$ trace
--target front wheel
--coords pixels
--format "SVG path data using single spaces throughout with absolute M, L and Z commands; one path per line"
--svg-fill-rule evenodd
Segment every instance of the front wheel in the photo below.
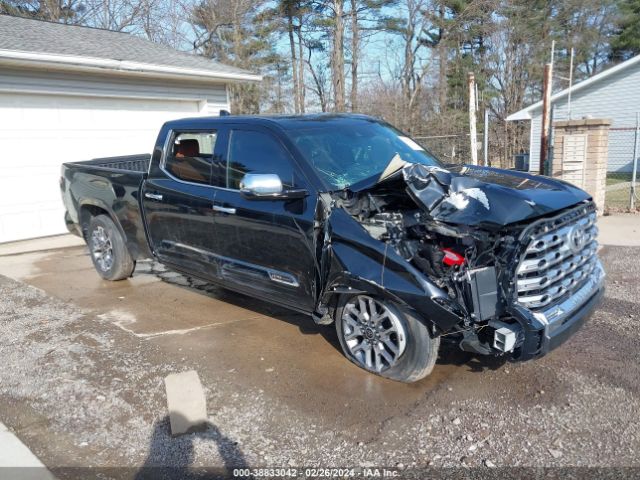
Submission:
M 99 215 L 92 218 L 90 222 L 87 234 L 87 242 L 95 269 L 103 279 L 114 281 L 121 280 L 130 277 L 134 270 L 135 264 L 128 250 L 124 239 L 117 228 L 114 222 L 107 215 Z
M 365 295 L 358 295 L 351 297 L 343 297 L 336 311 L 336 329 L 344 353 L 353 363 L 366 370 L 391 379 L 404 382 L 414 382 L 423 378 L 431 373 L 437 359 L 440 339 L 431 337 L 427 327 L 417 319 L 406 309 L 392 302 Z

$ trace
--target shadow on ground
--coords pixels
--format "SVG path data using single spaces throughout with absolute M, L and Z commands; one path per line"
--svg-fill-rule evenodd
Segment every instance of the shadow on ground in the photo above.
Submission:
M 507 357 L 497 357 L 486 355 L 478 355 L 468 352 L 462 351 L 456 344 L 447 342 L 442 342 L 437 363 L 439 365 L 467 366 L 469 371 L 479 373 L 487 371 L 494 371 L 499 369 L 508 362 Z
M 166 480 L 214 478 L 234 478 L 234 469 L 244 469 L 249 468 L 244 455 L 237 443 L 220 432 L 214 424 L 208 423 L 201 430 L 175 437 L 171 433 L 169 417 L 167 416 L 155 422 L 151 437 L 148 454 L 144 464 L 136 474 L 134 480 Z M 196 444 L 201 442 L 212 442 L 216 444 L 223 466 L 215 467 L 203 467 L 193 466 Z
M 341 353 L 342 351 L 334 325 L 328 326 L 316 325 L 309 316 L 291 311 L 282 307 L 231 291 L 210 283 L 197 279 L 172 272 L 155 263 L 151 267 L 149 272 L 155 275 L 163 281 L 180 287 L 189 289 L 236 306 L 250 310 L 258 314 L 269 316 L 296 326 L 303 335 L 321 335 L 323 339 Z M 483 372 L 489 370 L 498 370 L 507 362 L 507 358 L 477 355 L 460 350 L 456 343 L 444 341 L 442 345 L 437 365 L 467 366 L 471 372 Z
M 328 327 L 315 324 L 310 316 L 295 312 L 280 306 L 229 290 L 209 282 L 174 272 L 157 263 L 153 262 L 151 266 L 141 269 L 137 269 L 134 274 L 153 274 L 164 282 L 202 294 L 215 299 L 253 312 L 260 315 L 269 316 L 297 327 L 302 334 L 309 335 L 320 335 L 338 351 L 342 352 L 335 330 L 333 326 Z

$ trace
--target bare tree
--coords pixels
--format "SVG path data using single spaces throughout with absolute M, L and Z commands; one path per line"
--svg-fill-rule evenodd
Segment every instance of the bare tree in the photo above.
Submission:
M 291 57 L 291 65 L 294 95 L 294 107 L 295 113 L 300 113 L 301 109 L 300 108 L 301 103 L 300 94 L 299 78 L 298 59 L 296 56 L 296 46 L 294 38 L 294 31 L 292 7 L 291 2 L 286 2 L 287 31 L 289 38 Z
M 278 26 L 270 21 L 271 16 L 266 13 L 270 5 L 269 0 L 204 0 L 193 8 L 191 18 L 196 36 L 193 47 L 197 52 L 225 63 L 249 70 L 269 72 L 282 61 L 274 51 Z M 271 85 L 271 81 L 261 84 L 234 84 L 230 87 L 231 105 L 232 111 L 239 113 L 259 113 L 262 103 L 267 96 L 267 90 Z
M 351 26 L 351 90 L 350 94 L 351 110 L 355 112 L 358 110 L 358 67 L 360 43 L 360 33 L 358 4 L 358 0 L 351 0 Z
M 307 50 L 307 57 L 305 61 L 313 81 L 309 88 L 317 97 L 322 112 L 327 112 L 329 108 L 328 87 L 328 71 L 324 57 L 324 49 L 321 42 L 312 40 L 304 43 Z M 313 55 L 314 51 L 318 51 L 322 54 L 320 61 L 314 61 Z
M 83 10 L 83 6 L 79 0 L 0 0 L 0 13 L 15 16 L 20 16 L 71 24 L 77 24 L 82 22 L 79 18 L 79 13 Z
M 616 35 L 615 24 L 621 13 L 621 0 L 0 0 L 0 13 L 103 28 L 135 34 L 235 66 L 263 73 L 263 84 L 234 84 L 229 91 L 234 112 L 287 111 L 302 113 L 309 109 L 363 111 L 385 116 L 412 133 L 427 127 L 438 133 L 460 133 L 465 130 L 467 97 L 464 79 L 468 70 L 476 73 L 482 106 L 490 110 L 501 137 L 506 139 L 499 158 L 506 164 L 514 150 L 525 146 L 526 138 L 522 128 L 503 121 L 507 115 L 540 98 L 541 67 L 548 57 L 551 41 L 556 40 L 556 89 L 566 86 L 569 50 L 575 48 L 575 79 L 582 79 L 600 71 L 613 62 L 611 43 Z M 377 39 L 384 43 L 384 53 L 375 55 L 368 46 Z M 277 51 L 284 39 L 287 49 L 283 59 Z M 370 75 L 375 69 L 386 74 Z
M 344 46 L 344 35 L 345 31 L 344 20 L 344 0 L 331 0 L 328 7 L 332 10 L 333 30 L 333 42 L 331 56 L 332 80 L 334 96 L 334 110 L 340 112 L 345 111 L 346 107 L 345 100 Z
M 350 0 L 349 12 L 348 13 L 349 21 L 348 30 L 350 33 L 350 101 L 352 111 L 358 111 L 359 107 L 358 90 L 361 79 L 359 78 L 360 70 L 360 64 L 363 60 L 361 53 L 364 42 L 381 33 L 385 30 L 382 13 L 383 7 L 395 4 L 398 0 Z
M 83 3 L 83 23 L 90 26 L 116 31 L 134 30 L 141 25 L 146 14 L 148 17 L 155 7 L 154 0 L 137 1 L 133 0 L 85 0 Z
M 418 102 L 423 91 L 425 77 L 429 70 L 430 63 L 428 58 L 423 52 L 425 45 L 421 38 L 428 26 L 428 19 L 424 13 L 428 0 L 403 0 L 399 8 L 401 14 L 387 21 L 387 26 L 389 30 L 397 35 L 402 51 L 402 56 L 397 63 L 395 76 L 399 81 L 402 102 L 403 118 L 402 126 L 410 131 L 414 130 L 417 123 L 417 112 Z
M 299 89 L 300 109 L 300 113 L 305 113 L 306 94 L 305 73 L 305 63 L 303 59 L 304 46 L 303 43 L 303 27 L 305 23 L 305 7 L 299 5 L 297 18 L 298 18 L 297 34 L 299 58 L 298 67 Z
M 439 69 L 438 70 L 438 87 L 439 107 L 441 112 L 446 109 L 447 101 L 447 71 L 448 49 L 446 43 L 446 8 L 443 1 L 442 1 L 437 5 L 438 17 L 438 37 L 437 42 Z

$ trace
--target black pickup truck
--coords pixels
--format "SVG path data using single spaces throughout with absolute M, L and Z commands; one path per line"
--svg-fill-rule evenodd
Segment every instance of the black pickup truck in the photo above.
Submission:
M 345 355 L 359 367 L 392 379 L 411 383 L 431 373 L 443 338 L 470 352 L 524 360 L 542 356 L 573 334 L 593 311 L 604 293 L 604 273 L 597 255 L 596 209 L 589 194 L 565 182 L 524 173 L 477 166 L 444 166 L 418 143 L 384 122 L 361 115 L 312 115 L 308 116 L 195 118 L 168 122 L 162 127 L 152 154 L 63 164 L 60 184 L 69 229 L 86 239 L 95 268 L 105 280 L 121 280 L 132 276 L 137 259 L 153 258 L 180 272 L 311 315 L 318 324 L 334 324 Z

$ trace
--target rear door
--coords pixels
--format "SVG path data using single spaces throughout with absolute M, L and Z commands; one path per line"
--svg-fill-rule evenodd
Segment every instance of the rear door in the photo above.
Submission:
M 225 127 L 224 136 L 225 147 L 221 159 L 226 166 L 226 186 L 215 188 L 214 211 L 215 247 L 219 262 L 220 275 L 225 283 L 232 283 L 235 288 L 260 297 L 286 304 L 299 310 L 312 311 L 314 304 L 315 254 L 313 244 L 313 223 L 317 196 L 302 173 L 288 149 L 274 132 L 259 126 L 238 125 Z M 240 182 L 245 173 L 278 174 L 285 188 L 306 189 L 310 193 L 306 198 L 285 200 L 263 199 L 248 199 L 241 194 L 239 188 Z
M 214 278 L 216 273 L 212 255 L 214 248 L 213 204 L 216 191 L 213 186 L 216 181 L 214 177 L 218 134 L 213 130 L 185 130 L 169 132 L 160 163 L 160 169 L 152 169 L 142 188 L 142 201 L 151 247 L 159 260 L 183 271 L 207 278 Z

